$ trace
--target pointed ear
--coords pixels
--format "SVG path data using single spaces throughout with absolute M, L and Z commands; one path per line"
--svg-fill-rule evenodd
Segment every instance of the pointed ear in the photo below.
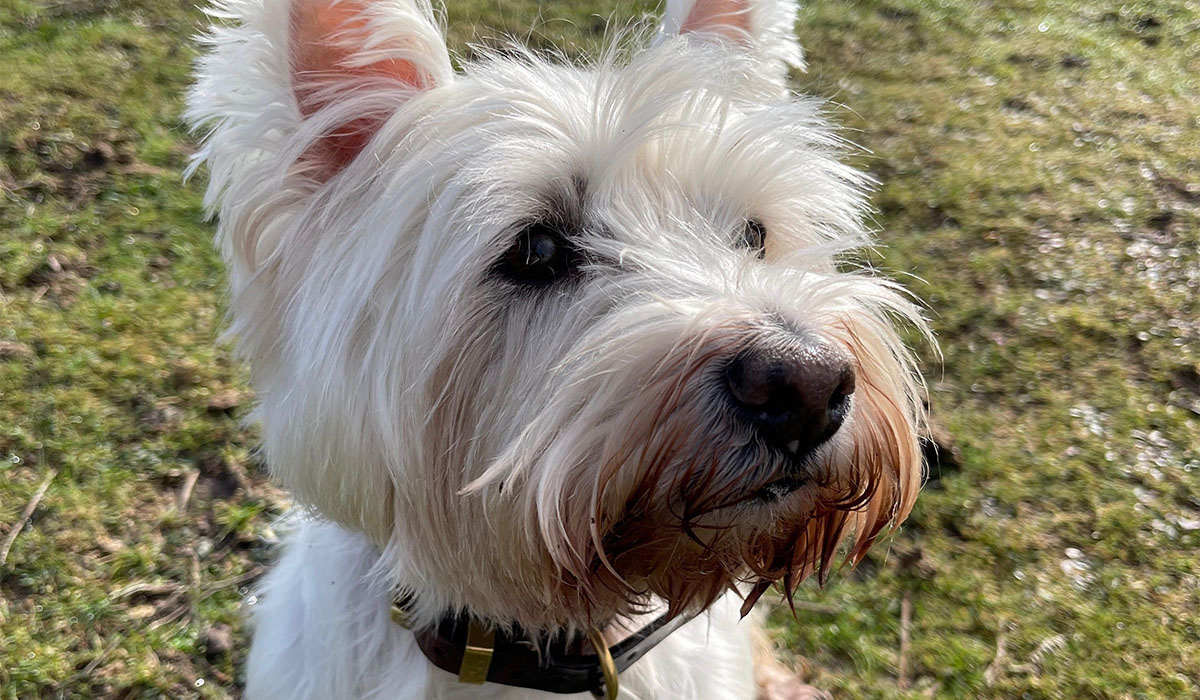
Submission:
M 803 55 L 794 33 L 797 9 L 795 0 L 668 0 L 666 11 L 660 31 L 660 37 L 693 35 L 697 38 L 717 41 L 741 48 L 762 61 L 771 78 L 785 84 L 788 68 L 804 69 Z
M 316 138 L 304 157 L 319 175 L 329 176 L 349 164 L 361 152 L 385 120 L 414 94 L 451 81 L 452 73 L 448 52 L 427 3 L 422 0 L 293 0 L 289 13 L 288 56 L 293 92 L 299 111 Z

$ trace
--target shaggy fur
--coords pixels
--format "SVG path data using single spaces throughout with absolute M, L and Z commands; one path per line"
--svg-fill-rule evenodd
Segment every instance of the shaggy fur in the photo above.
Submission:
M 307 510 L 263 593 L 249 672 L 250 698 L 527 697 L 514 689 L 460 687 L 421 658 L 410 635 L 386 619 L 389 591 L 412 591 L 417 625 L 461 609 L 489 622 L 558 634 L 628 626 L 637 614 L 711 609 L 627 673 L 633 698 L 751 697 L 746 634 L 728 592 L 740 587 L 750 604 L 776 580 L 790 593 L 809 574 L 826 575 L 840 550 L 856 561 L 879 533 L 908 514 L 920 486 L 918 379 L 894 323 L 924 328 L 917 309 L 896 286 L 866 270 L 846 271 L 838 256 L 870 243 L 863 223 L 865 177 L 837 160 L 843 144 L 822 118 L 818 101 L 788 95 L 786 70 L 801 63 L 791 0 L 671 0 L 658 35 L 641 51 L 612 50 L 582 68 L 518 50 L 486 55 L 455 73 L 431 8 L 422 0 L 224 0 L 209 11 L 215 19 L 189 100 L 188 119 L 206 134 L 194 167 L 209 166 L 208 206 L 220 216 L 219 244 L 230 271 L 232 334 L 252 369 L 268 464 Z M 718 368 L 741 348 L 819 336 L 852 356 L 858 386 L 846 424 L 808 461 L 809 484 L 773 500 L 757 496 L 787 462 L 723 404 Z M 531 224 L 565 232 L 574 257 L 571 274 L 550 284 L 526 285 L 502 273 L 506 252 Z M 762 222 L 766 236 L 763 254 L 738 243 L 748 220 Z

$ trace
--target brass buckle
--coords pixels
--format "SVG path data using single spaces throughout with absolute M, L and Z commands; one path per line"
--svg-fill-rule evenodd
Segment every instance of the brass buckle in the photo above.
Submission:
M 610 650 L 600 631 L 595 629 L 589 632 L 589 639 L 596 652 L 603 677 L 606 700 L 616 700 L 618 693 L 618 673 Z
M 390 617 L 393 622 L 402 628 L 411 630 L 411 619 L 408 611 L 402 607 L 399 603 L 393 602 L 390 609 Z
M 482 684 L 486 682 L 494 650 L 494 630 L 485 626 L 477 621 L 471 620 L 468 627 L 468 634 L 458 678 L 459 682 L 471 684 Z

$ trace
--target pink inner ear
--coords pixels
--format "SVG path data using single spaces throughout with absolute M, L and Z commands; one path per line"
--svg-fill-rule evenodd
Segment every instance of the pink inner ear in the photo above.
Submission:
M 363 79 L 382 78 L 397 81 L 413 88 L 425 89 L 425 80 L 412 62 L 396 59 L 386 59 L 360 66 L 348 65 L 357 47 L 368 41 L 367 22 L 362 13 L 367 4 L 354 0 L 299 0 L 292 5 L 290 20 L 290 38 L 289 55 L 293 84 L 300 112 L 305 117 L 310 116 L 337 99 L 339 83 L 348 86 L 347 92 Z M 384 120 L 386 116 L 369 115 L 346 122 L 327 135 L 307 153 L 334 173 L 346 166 L 363 148 Z
M 751 35 L 749 4 L 746 0 L 697 0 L 680 28 L 680 33 L 710 33 L 738 43 L 744 43 Z

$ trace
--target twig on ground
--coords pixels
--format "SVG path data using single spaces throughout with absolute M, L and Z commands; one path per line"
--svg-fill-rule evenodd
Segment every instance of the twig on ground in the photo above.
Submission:
M 181 513 L 185 513 L 194 488 L 201 473 L 196 468 L 188 471 L 180 488 L 177 495 L 176 508 L 177 512 Z
M 1043 664 L 1047 657 L 1054 656 L 1066 646 L 1067 640 L 1066 636 L 1062 634 L 1057 634 L 1042 640 L 1031 655 L 1028 663 L 1012 665 L 1009 670 L 1014 673 L 1030 674 L 1036 676 L 1041 673 Z
M 910 644 L 910 633 L 912 614 L 912 603 L 911 592 L 906 590 L 903 594 L 901 601 L 900 620 L 900 639 L 898 684 L 901 689 L 907 689 L 910 685 L 909 650 Z
M 996 644 L 996 651 L 993 659 L 984 671 L 983 676 L 984 682 L 988 687 L 992 687 L 999 678 L 1004 669 L 1007 659 L 1007 635 L 1003 627 L 997 631 Z
M 113 592 L 109 596 L 111 600 L 118 600 L 130 597 L 134 595 L 141 594 L 152 596 L 160 596 L 164 595 L 175 594 L 183 590 L 182 586 L 173 582 L 152 583 L 143 581 L 129 584 Z
M 89 677 L 112 652 L 116 650 L 121 643 L 126 639 L 122 636 L 117 636 L 106 645 L 82 670 L 60 686 L 61 687 L 69 685 L 77 680 Z
M 226 685 L 231 684 L 234 679 L 209 662 L 205 661 L 206 670 L 211 675 L 220 683 Z
M 188 605 L 189 615 L 194 618 L 196 614 L 198 606 L 198 596 L 200 591 L 201 573 L 200 559 L 195 549 L 191 549 L 191 562 L 190 579 L 188 589 Z
M 203 601 L 219 591 L 232 587 L 236 587 L 260 577 L 263 572 L 263 567 L 259 566 L 250 571 L 238 576 L 212 583 L 202 588 L 197 596 L 196 602 Z
M 186 615 L 191 617 L 191 606 L 187 601 L 182 604 L 178 605 L 170 612 L 153 620 L 147 627 L 148 630 L 154 630 L 183 618 Z M 184 597 L 181 595 L 168 601 L 172 604 Z
M 251 482 L 243 466 L 237 462 L 232 460 L 227 463 L 227 471 L 233 478 L 246 497 L 251 498 L 255 497 L 255 492 Z
M 201 574 L 201 569 L 199 556 L 194 549 L 190 552 L 191 562 L 189 577 L 189 588 L 193 591 L 197 590 L 200 586 Z
M 155 605 L 153 621 L 148 625 L 147 630 L 153 630 L 179 619 L 193 610 L 186 589 L 180 587 L 176 592 Z
M 9 531 L 0 547 L 0 565 L 4 564 L 16 539 L 27 523 L 48 489 L 51 483 L 58 473 L 58 469 L 51 469 L 32 496 L 26 505 L 20 516 Z

